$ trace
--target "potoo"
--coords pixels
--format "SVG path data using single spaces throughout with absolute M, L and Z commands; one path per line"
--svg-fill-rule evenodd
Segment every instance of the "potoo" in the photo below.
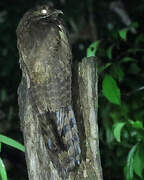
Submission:
M 19 52 L 21 69 L 22 69 L 22 81 L 18 91 L 19 97 L 20 114 L 24 113 L 25 104 L 20 99 L 23 95 L 26 89 L 31 99 L 33 106 L 33 113 L 38 114 L 40 127 L 41 132 L 44 138 L 45 144 L 49 152 L 49 155 L 56 168 L 58 168 L 65 173 L 74 168 L 76 164 L 80 164 L 80 150 L 79 139 L 75 116 L 72 108 L 71 91 L 71 76 L 72 78 L 71 67 L 72 55 L 66 32 L 63 21 L 60 15 L 62 11 L 51 8 L 46 5 L 42 5 L 34 8 L 25 13 L 18 26 L 17 31 L 17 44 Z M 57 160 L 54 160 L 54 156 L 58 158 Z

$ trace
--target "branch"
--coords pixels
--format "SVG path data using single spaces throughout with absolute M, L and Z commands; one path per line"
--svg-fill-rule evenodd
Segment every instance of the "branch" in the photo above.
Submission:
M 115 1 L 110 4 L 110 9 L 113 11 L 120 17 L 122 22 L 127 26 L 129 26 L 132 22 L 127 12 L 124 7 L 123 3 L 120 1 Z M 131 30 L 131 31 L 134 35 L 136 32 L 135 28 L 132 27 Z
M 96 41 L 97 39 L 97 30 L 96 26 L 95 21 L 93 10 L 93 0 L 89 1 L 88 7 L 89 15 L 89 22 L 91 29 L 92 39 L 93 37 L 92 41 Z

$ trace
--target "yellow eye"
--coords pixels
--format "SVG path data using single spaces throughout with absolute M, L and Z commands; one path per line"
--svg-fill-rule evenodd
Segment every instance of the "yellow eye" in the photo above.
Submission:
M 47 10 L 46 9 L 42 9 L 41 12 L 43 15 L 47 14 Z

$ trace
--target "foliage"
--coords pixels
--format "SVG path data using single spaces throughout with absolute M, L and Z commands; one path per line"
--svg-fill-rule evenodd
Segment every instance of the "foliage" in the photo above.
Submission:
M 24 152 L 24 146 L 19 143 L 16 141 L 6 136 L 2 135 L 0 135 L 0 153 L 2 148 L 2 143 L 6 144 L 15 148 L 19 150 Z M 0 157 L 0 176 L 2 180 L 7 180 L 7 175 L 6 171 L 5 166 L 2 159 Z
M 120 105 L 120 91 L 115 80 L 114 80 L 112 76 L 108 75 L 105 75 L 105 76 L 103 80 L 102 87 L 103 94 L 110 102 L 115 104 Z
M 7 175 L 6 171 L 5 166 L 1 158 L 0 159 L 0 176 L 2 180 L 7 180 Z
M 143 173 L 144 167 L 143 163 L 144 161 L 144 118 L 143 103 L 144 105 L 143 92 L 144 88 L 143 87 L 144 76 L 142 67 L 143 61 L 143 54 L 141 53 L 143 50 L 143 45 L 142 45 L 144 34 L 142 33 L 134 35 L 130 35 L 130 29 L 133 25 L 137 24 L 137 28 L 139 23 L 133 23 L 130 27 L 122 29 L 118 31 L 116 30 L 110 33 L 108 39 L 97 41 L 91 45 L 88 49 L 94 45 L 93 50 L 95 50 L 95 54 L 92 55 L 98 56 L 101 62 L 98 63 L 99 65 L 100 87 L 102 94 L 99 95 L 99 108 L 101 120 L 103 125 L 104 129 L 101 129 L 101 141 L 103 146 L 111 151 L 116 154 L 115 155 L 118 162 L 117 164 L 113 159 L 110 163 L 104 162 L 106 168 L 115 168 L 112 166 L 117 166 L 117 169 L 120 168 L 124 175 L 126 180 L 144 179 Z M 105 151 L 110 154 L 106 148 L 102 153 L 102 158 L 104 155 L 108 162 Z M 93 54 L 88 51 L 89 55 Z M 104 134 L 106 139 L 104 142 Z
M 93 43 L 92 43 L 87 50 L 87 57 L 95 56 L 96 53 L 98 49 L 100 42 L 101 41 L 97 41 Z
M 53 4 L 59 9 L 63 10 L 65 15 L 64 18 L 70 33 L 70 39 L 72 39 L 72 47 L 74 60 L 82 59 L 86 52 L 86 56 L 99 56 L 99 63 L 99 112 L 100 138 L 101 157 L 103 167 L 104 179 L 109 180 L 122 180 L 122 179 L 137 180 L 144 179 L 143 175 L 144 147 L 144 133 L 143 124 L 144 118 L 143 103 L 144 79 L 143 66 L 144 62 L 143 54 L 144 50 L 143 45 L 144 40 L 143 25 L 143 17 L 144 5 L 143 0 L 135 1 L 123 1 L 130 16 L 137 22 L 133 23 L 129 26 L 125 26 L 117 15 L 113 13 L 109 10 L 109 5 L 113 0 L 106 1 L 102 0 L 95 1 L 93 0 L 80 0 L 75 3 L 75 1 L 57 0 L 45 0 Z M 0 2 L 0 83 L 0 134 L 4 134 L 17 140 L 22 142 L 22 136 L 20 131 L 18 114 L 17 91 L 18 86 L 21 77 L 21 73 L 18 62 L 18 54 L 16 46 L 16 28 L 18 23 L 24 12 L 35 4 L 34 0 L 27 1 L 23 0 L 6 0 Z M 25 167 L 24 158 L 18 151 L 9 148 L 4 148 L 6 144 L 2 144 L 2 149 L 0 144 L 1 154 L 0 167 L 4 173 L 5 171 L 2 160 L 6 163 L 6 168 L 10 176 L 10 180 L 18 179 L 23 180 L 27 180 Z M 95 41 L 91 34 L 91 24 L 96 26 L 98 41 Z M 131 34 L 131 28 L 136 28 L 137 34 Z M 94 22 L 90 21 L 92 16 Z
M 6 136 L 3 135 L 0 135 L 0 144 L 4 143 L 4 144 L 7 144 L 7 145 L 11 146 L 21 151 L 24 152 L 24 146 L 20 144 L 20 143 Z M 2 145 L 1 146 L 2 146 Z

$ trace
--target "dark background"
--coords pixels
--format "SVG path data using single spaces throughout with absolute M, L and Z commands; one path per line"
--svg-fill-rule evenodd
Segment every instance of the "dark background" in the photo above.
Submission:
M 124 146 L 121 144 L 116 142 L 112 133 L 112 129 L 114 122 L 129 119 L 137 120 L 138 119 L 143 122 L 144 115 L 143 110 L 143 90 L 136 90 L 143 86 L 144 79 L 143 66 L 144 57 L 142 51 L 129 54 L 128 50 L 130 49 L 143 48 L 144 35 L 143 32 L 144 27 L 143 23 L 144 17 L 144 0 L 129 0 L 122 2 L 126 12 L 129 16 L 132 22 L 137 22 L 139 25 L 135 33 L 129 32 L 128 35 L 127 41 L 121 40 L 117 33 L 121 29 L 126 27 L 126 23 L 123 23 L 122 18 L 109 8 L 113 1 L 109 0 L 54 0 L 52 1 L 44 1 L 54 5 L 57 9 L 61 9 L 64 13 L 64 17 L 70 36 L 70 40 L 73 52 L 73 58 L 75 61 L 79 61 L 86 55 L 86 51 L 89 45 L 97 39 L 101 39 L 102 41 L 98 54 L 101 66 L 111 61 L 112 65 L 111 68 L 104 71 L 100 74 L 99 101 L 99 123 L 101 156 L 104 176 L 104 179 L 109 180 L 120 180 L 125 179 L 123 168 L 125 165 L 128 153 L 130 149 L 135 143 L 138 140 L 129 135 L 124 137 L 124 142 L 131 146 Z M 23 143 L 22 134 L 20 130 L 20 124 L 18 114 L 17 89 L 21 78 L 21 71 L 19 65 L 19 60 L 16 42 L 16 28 L 21 18 L 25 12 L 36 4 L 43 2 L 43 1 L 36 2 L 31 0 L 1 0 L 0 3 L 0 133 Z M 27 180 L 27 174 L 25 161 L 23 153 L 13 148 L 2 144 L 2 151 L 0 155 L 4 162 L 7 170 L 9 180 Z M 122 102 L 123 106 L 119 107 L 108 102 L 103 96 L 101 89 L 101 83 L 105 74 L 106 73 L 110 73 L 118 82 L 121 92 Z M 119 67 L 119 61 L 121 58 L 129 56 L 135 59 L 135 63 L 126 63 Z M 112 45 L 116 46 L 113 50 L 113 57 L 109 60 L 106 54 L 106 50 Z M 134 131 L 129 129 L 126 131 Z M 134 179 L 138 179 L 137 175 Z M 136 39 L 138 43 L 136 45 Z

